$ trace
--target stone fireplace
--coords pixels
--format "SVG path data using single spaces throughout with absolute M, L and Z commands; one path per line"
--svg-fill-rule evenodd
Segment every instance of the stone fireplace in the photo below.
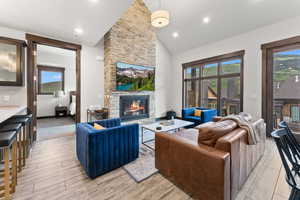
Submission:
M 155 91 L 116 91 L 116 63 L 121 62 L 135 65 L 156 67 L 156 36 L 155 31 L 151 24 L 151 13 L 142 0 L 134 0 L 131 6 L 108 32 L 104 35 L 104 53 L 105 93 L 105 105 L 109 110 L 109 118 L 120 117 L 129 120 L 134 120 L 135 115 L 139 115 L 139 112 L 135 112 L 131 113 L 132 116 L 123 116 L 124 112 L 122 106 L 122 101 L 119 101 L 125 96 L 138 98 L 141 96 L 148 96 L 148 110 L 147 114 L 141 114 L 141 117 L 146 118 L 146 117 L 155 118 Z M 128 111 L 126 115 L 130 115 Z
M 149 118 L 149 102 L 150 98 L 149 95 L 133 95 L 135 96 L 123 95 L 125 96 L 120 96 L 120 101 L 119 99 L 120 104 L 119 109 L 120 117 L 123 121 L 130 120 L 136 120 L 145 118 Z

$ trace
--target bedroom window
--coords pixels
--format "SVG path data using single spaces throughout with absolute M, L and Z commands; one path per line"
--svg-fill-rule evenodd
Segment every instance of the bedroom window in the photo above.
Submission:
M 183 107 L 201 107 L 217 109 L 219 115 L 225 116 L 231 114 L 236 114 L 242 111 L 243 105 L 243 60 L 244 50 L 236 52 L 214 57 L 183 64 Z
M 64 91 L 64 76 L 65 68 L 48 66 L 43 66 L 39 65 L 38 68 L 38 94 L 41 95 L 52 95 L 57 91 Z

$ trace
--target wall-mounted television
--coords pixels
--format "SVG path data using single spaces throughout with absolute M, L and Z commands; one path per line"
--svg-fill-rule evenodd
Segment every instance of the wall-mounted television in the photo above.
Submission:
M 116 89 L 118 91 L 154 91 L 155 89 L 155 68 L 153 67 L 146 66 L 142 66 L 130 64 L 120 62 L 116 62 L 116 82 L 117 80 Z

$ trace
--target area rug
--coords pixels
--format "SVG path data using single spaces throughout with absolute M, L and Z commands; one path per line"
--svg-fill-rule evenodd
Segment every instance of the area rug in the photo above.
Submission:
M 147 147 L 143 145 L 141 145 L 139 154 L 139 158 L 132 162 L 124 166 L 123 169 L 138 183 L 139 183 L 150 177 L 154 174 L 158 172 L 158 171 L 155 167 L 155 158 L 154 151 Z

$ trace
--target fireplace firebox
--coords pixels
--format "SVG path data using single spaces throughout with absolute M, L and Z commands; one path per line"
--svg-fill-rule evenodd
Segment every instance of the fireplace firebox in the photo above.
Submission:
M 123 96 L 120 96 L 120 118 L 124 121 L 135 120 L 145 118 L 149 118 L 149 95 L 134 95 L 132 96 L 127 95 Z

